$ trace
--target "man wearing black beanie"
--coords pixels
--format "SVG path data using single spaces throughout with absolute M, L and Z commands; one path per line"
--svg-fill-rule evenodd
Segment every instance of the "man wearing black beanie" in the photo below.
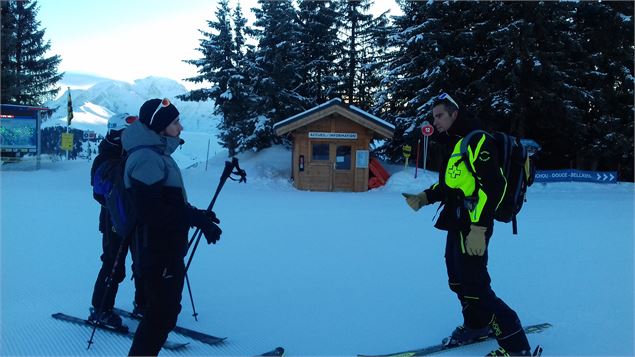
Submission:
M 122 136 L 123 147 L 129 154 L 126 164 L 124 178 L 126 188 L 131 193 L 138 218 L 137 226 L 132 237 L 134 272 L 135 279 L 140 279 L 145 293 L 146 304 L 143 308 L 143 317 L 137 329 L 129 352 L 129 356 L 156 356 L 176 323 L 181 307 L 180 303 L 185 274 L 184 259 L 188 249 L 188 232 L 191 227 L 200 228 L 209 243 L 217 243 L 222 232 L 218 225 L 219 221 L 213 212 L 195 208 L 188 203 L 180 170 L 171 155 L 182 142 L 180 135 L 182 128 L 177 108 L 167 99 L 150 99 L 141 106 L 138 120 L 128 127 Z
M 161 99 L 152 99 L 145 102 L 141 107 L 139 113 L 139 120 L 149 128 L 159 134 L 176 119 L 178 118 L 180 113 L 176 107 L 167 99 L 159 100 Z

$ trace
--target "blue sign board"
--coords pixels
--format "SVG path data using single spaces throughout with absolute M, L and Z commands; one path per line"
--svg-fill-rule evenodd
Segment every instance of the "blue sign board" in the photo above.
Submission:
M 587 171 L 571 169 L 565 170 L 537 170 L 535 176 L 535 182 L 541 182 L 545 183 L 550 182 L 569 182 L 573 181 L 578 182 L 609 183 L 617 183 L 617 171 Z

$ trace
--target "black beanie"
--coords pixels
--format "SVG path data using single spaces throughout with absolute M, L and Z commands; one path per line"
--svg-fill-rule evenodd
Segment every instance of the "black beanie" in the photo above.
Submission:
M 175 106 L 171 103 L 166 107 L 162 106 L 157 110 L 162 102 L 162 99 L 155 98 L 157 99 L 151 99 L 145 102 L 141 107 L 139 111 L 139 120 L 148 127 L 157 133 L 159 133 L 165 129 L 169 125 L 179 116 L 179 112 Z M 154 114 L 154 118 L 152 119 L 153 114 Z

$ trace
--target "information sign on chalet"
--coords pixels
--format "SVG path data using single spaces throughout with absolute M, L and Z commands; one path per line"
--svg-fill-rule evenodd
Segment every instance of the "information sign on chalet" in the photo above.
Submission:
M 289 134 L 293 137 L 292 172 L 295 187 L 302 190 L 327 191 L 367 191 L 369 179 L 369 154 L 371 141 L 375 138 L 385 138 L 392 139 L 394 130 L 393 125 L 352 105 L 344 104 L 341 99 L 336 98 L 279 122 L 273 126 L 277 135 Z

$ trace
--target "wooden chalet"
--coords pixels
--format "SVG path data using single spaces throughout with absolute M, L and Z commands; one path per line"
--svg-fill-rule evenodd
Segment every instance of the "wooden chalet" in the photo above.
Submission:
M 392 139 L 394 130 L 393 125 L 352 105 L 344 104 L 341 99 L 336 98 L 277 123 L 273 127 L 277 135 L 291 134 L 293 139 L 292 172 L 295 187 L 302 190 L 327 191 L 351 191 L 360 192 L 368 190 L 369 176 L 369 153 L 371 140 L 376 137 Z

